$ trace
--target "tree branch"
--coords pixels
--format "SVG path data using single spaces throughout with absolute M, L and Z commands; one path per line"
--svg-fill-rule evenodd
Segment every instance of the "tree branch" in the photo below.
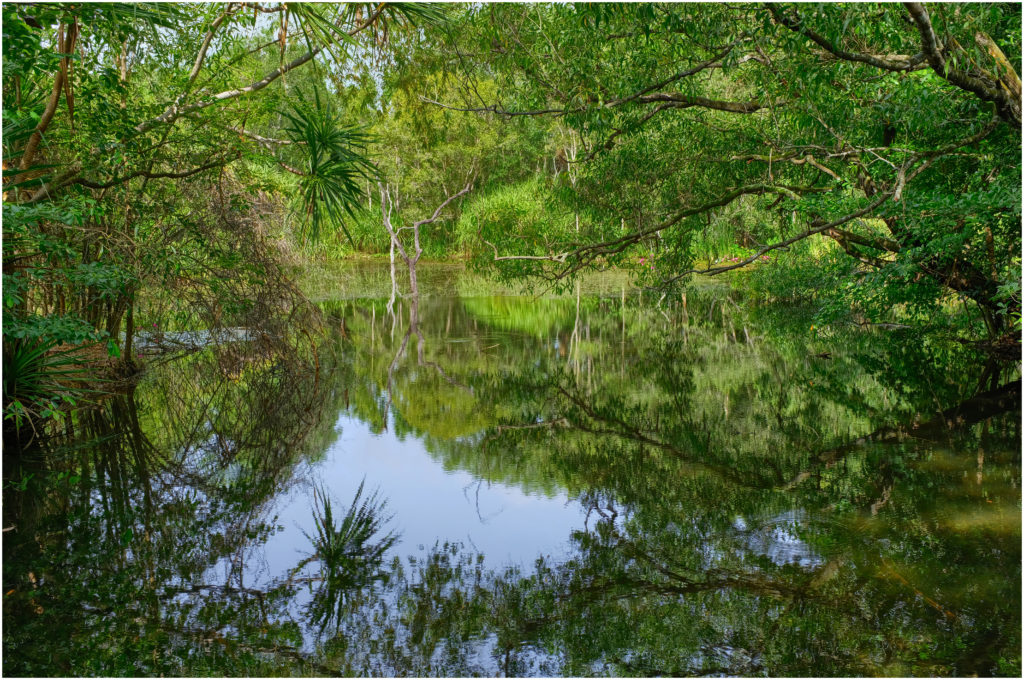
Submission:
M 975 134 L 942 148 L 920 155 L 904 164 L 897 173 L 897 180 L 895 189 L 893 193 L 893 199 L 898 202 L 902 200 L 902 193 L 907 182 L 911 181 L 939 158 L 949 154 L 962 147 L 981 141 L 996 128 L 999 122 L 999 117 L 994 117 L 989 123 Z M 912 162 L 924 157 L 924 162 L 909 174 L 907 172 Z
M 892 263 L 892 261 L 883 259 L 861 252 L 855 245 L 861 245 L 880 250 L 889 251 L 891 249 L 880 247 L 872 240 L 847 231 L 836 228 L 827 230 L 823 233 L 837 242 L 849 256 L 865 264 L 878 268 Z M 890 252 L 899 252 L 898 248 Z
M 1002 74 L 999 80 L 1013 98 L 1020 100 L 1022 93 L 1021 79 L 1002 51 L 991 37 L 981 32 L 976 32 L 975 37 L 976 43 L 985 50 L 993 58 Z
M 767 107 L 767 104 L 754 101 L 738 102 L 709 99 L 701 96 L 686 95 L 681 93 L 655 93 L 636 97 L 636 101 L 643 103 L 668 102 L 668 106 L 675 108 L 683 108 L 698 107 L 738 114 L 751 114 Z M 777 102 L 776 106 L 781 104 L 783 102 Z
M 405 249 L 398 237 L 397 232 L 394 228 L 391 221 L 391 215 L 393 208 L 393 202 L 390 196 L 390 192 L 389 187 L 381 183 L 378 183 L 381 199 L 380 203 L 383 223 L 390 237 L 392 246 L 392 252 L 396 247 L 403 258 L 407 263 L 409 259 Z
M 602 145 L 594 147 L 592 151 L 584 158 L 577 160 L 568 160 L 569 163 L 584 163 L 593 159 L 602 149 L 609 150 L 614 146 L 615 139 L 626 132 L 626 127 L 620 129 L 616 129 L 606 140 Z M 656 115 L 661 112 L 675 107 L 668 103 L 663 103 L 649 111 L 646 115 L 636 122 L 627 127 L 639 128 Z
M 550 115 L 561 116 L 571 111 L 564 109 L 544 109 L 524 111 L 511 111 L 499 109 L 497 105 L 493 105 L 482 107 L 457 107 L 445 104 L 423 96 L 418 96 L 421 101 L 435 105 L 445 109 L 462 112 L 485 113 L 493 113 L 497 115 L 510 117 L 523 116 L 533 116 Z
M 610 108 L 627 103 L 656 90 L 659 90 L 679 80 L 696 74 L 706 69 L 711 68 L 727 56 L 737 45 L 746 40 L 746 37 L 737 39 L 730 43 L 720 52 L 709 59 L 696 65 L 689 69 L 677 73 L 662 81 L 640 90 L 626 97 L 606 103 L 605 107 Z
M 180 107 L 176 104 L 172 104 L 161 114 L 155 118 L 137 125 L 135 129 L 137 133 L 142 133 L 160 124 L 172 123 L 182 116 L 208 107 L 218 103 L 239 97 L 264 88 L 288 72 L 310 61 L 325 48 L 317 47 L 287 64 L 283 65 L 267 74 L 261 79 L 241 88 L 221 92 L 207 100 Z
M 722 207 L 744 195 L 758 195 L 766 193 L 778 193 L 792 197 L 799 191 L 807 191 L 802 187 L 791 187 L 761 184 L 743 186 L 733 190 L 719 198 L 700 206 L 680 210 L 658 225 L 631 233 L 620 238 L 589 245 L 578 246 L 573 250 L 568 250 L 561 253 L 542 256 L 516 255 L 500 256 L 494 243 L 483 241 L 495 251 L 494 261 L 547 261 L 564 264 L 573 259 L 579 260 L 554 276 L 555 279 L 561 279 L 580 269 L 601 256 L 617 254 L 634 244 L 665 229 L 673 226 L 685 218 L 700 214 L 717 207 Z
M 754 262 L 763 255 L 773 250 L 784 249 L 793 244 L 816 234 L 828 231 L 859 217 L 868 214 L 880 206 L 888 199 L 892 192 L 883 192 L 869 205 L 826 224 L 813 227 L 803 232 L 783 241 L 761 247 L 756 253 L 736 263 L 721 267 L 711 267 L 704 269 L 691 269 L 680 273 L 662 282 L 662 286 L 666 285 L 691 274 L 702 274 L 712 276 L 744 267 Z
M 862 63 L 889 71 L 911 71 L 925 68 L 922 63 L 925 59 L 923 52 L 912 56 L 900 55 L 876 55 L 846 51 L 806 26 L 801 18 L 787 15 L 774 3 L 766 3 L 766 7 L 771 13 L 776 22 L 792 31 L 805 36 L 837 58 L 842 60 Z
M 157 179 L 162 178 L 179 179 L 195 175 L 207 170 L 219 167 L 233 160 L 229 158 L 223 158 L 189 170 L 178 172 L 152 172 L 140 170 L 120 178 L 116 178 L 104 183 L 94 182 L 83 177 L 78 177 L 70 180 L 64 185 L 79 184 L 89 188 L 101 190 L 129 181 L 138 177 L 144 177 L 148 179 Z
M 717 65 L 739 44 L 748 39 L 744 37 L 733 41 L 712 57 L 687 69 L 621 98 L 611 100 L 603 104 L 603 108 L 615 108 L 634 101 L 645 103 L 658 102 L 672 102 L 669 106 L 658 107 L 658 111 L 668 108 L 686 108 L 690 106 L 697 106 L 738 113 L 750 113 L 764 107 L 763 105 L 747 102 L 736 103 L 713 100 L 702 97 L 693 97 L 675 93 L 650 95 L 652 92 Z M 510 117 L 518 116 L 565 115 L 571 113 L 581 113 L 587 110 L 585 106 L 572 109 L 543 109 L 524 111 L 511 111 L 499 109 L 496 105 L 473 108 L 454 107 L 425 97 L 419 96 L 420 100 L 446 109 L 464 112 L 489 113 Z M 643 119 L 644 122 L 654 114 L 650 114 Z
M 845 240 L 877 250 L 895 253 L 899 252 L 902 248 L 901 244 L 895 241 L 881 237 L 872 237 L 860 235 L 855 233 L 840 229 L 834 228 L 825 233 L 831 237 Z
M 431 217 L 420 221 L 414 222 L 413 227 L 414 231 L 418 230 L 419 227 L 432 223 L 437 220 L 444 208 L 450 203 L 456 199 L 468 193 L 472 190 L 473 186 L 472 179 L 462 190 L 446 199 L 435 211 Z
M 646 237 L 651 236 L 674 225 L 683 219 L 706 212 L 714 208 L 727 205 L 741 196 L 754 194 L 759 195 L 766 193 L 780 193 L 791 196 L 795 193 L 789 187 L 761 184 L 740 187 L 709 203 L 696 207 L 680 210 L 660 224 L 617 239 L 579 248 L 568 255 L 573 256 L 587 255 L 591 261 L 598 255 L 604 255 L 615 254 Z
M 275 159 L 276 163 L 285 170 L 288 172 L 304 178 L 308 174 L 278 159 Z
M 188 80 L 188 87 L 190 87 L 198 76 L 209 47 L 216 32 L 223 23 L 234 12 L 234 4 L 230 2 L 224 12 L 220 14 L 210 27 L 206 34 L 195 61 Z
M 180 107 L 177 102 L 168 107 L 164 112 L 152 120 L 143 122 L 136 126 L 136 132 L 142 133 L 160 124 L 172 123 L 182 116 L 206 108 L 215 104 L 242 96 L 262 89 L 290 71 L 310 61 L 324 50 L 325 46 L 320 46 L 266 74 L 263 78 L 243 87 L 218 93 L 207 100 Z M 380 3 L 374 12 L 365 21 L 345 33 L 350 36 L 354 36 L 375 22 L 381 15 L 387 3 Z
M 957 87 L 973 93 L 983 100 L 995 103 L 1002 118 L 1017 127 L 1021 128 L 1021 102 L 1019 96 L 1015 97 L 999 86 L 998 82 L 987 83 L 984 79 L 975 77 L 959 69 L 944 57 L 943 48 L 934 31 L 929 14 L 921 2 L 904 2 L 905 6 L 918 29 L 922 43 L 922 50 L 935 73 Z
M 64 86 L 67 71 L 68 56 L 61 56 L 61 67 L 54 76 L 53 88 L 42 115 L 25 147 L 18 168 L 22 171 L 27 170 L 33 161 L 43 134 L 47 129 L 55 114 Z M 77 21 L 69 25 L 61 24 L 61 35 L 63 39 L 58 42 L 58 48 L 63 55 L 68 55 L 72 53 L 78 30 Z M 67 32 L 64 36 L 63 31 L 67 25 Z M 16 183 L 18 178 L 16 177 L 12 180 Z
M 788 162 L 795 165 L 801 165 L 808 164 L 838 181 L 842 181 L 838 174 L 818 161 L 810 154 L 805 154 L 803 158 L 799 158 L 795 153 L 774 157 L 754 154 L 743 156 L 732 156 L 729 160 L 736 161 L 756 161 L 769 163 L 774 162 Z
M 277 146 L 297 144 L 301 145 L 305 143 L 301 141 L 295 142 L 291 140 L 287 140 L 265 137 L 255 133 L 248 131 L 243 128 L 239 128 L 231 126 L 226 126 L 226 129 L 248 138 L 256 142 L 265 148 L 272 151 L 276 150 Z

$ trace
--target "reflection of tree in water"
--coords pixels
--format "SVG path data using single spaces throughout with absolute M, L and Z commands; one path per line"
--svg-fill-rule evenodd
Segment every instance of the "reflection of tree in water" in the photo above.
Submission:
M 360 484 L 349 509 L 336 523 L 331 499 L 323 489 L 314 489 L 314 515 L 315 535 L 307 535 L 315 549 L 314 554 L 300 562 L 286 583 L 317 583 L 317 589 L 306 609 L 307 615 L 322 636 L 327 627 L 339 627 L 345 618 L 346 607 L 354 593 L 386 577 L 380 570 L 383 557 L 398 538 L 393 533 L 384 531 L 389 518 L 383 515 L 386 504 L 374 493 L 363 499 L 363 484 Z M 320 570 L 316 576 L 296 578 L 297 574 L 312 562 L 319 562 Z
M 229 346 L 210 346 L 153 372 L 141 384 L 69 419 L 66 432 L 10 464 L 9 478 L 30 478 L 32 484 L 21 494 L 5 493 L 5 524 L 4 565 L 6 637 L 5 671 L 21 674 L 137 674 L 212 672 L 220 675 L 276 667 L 259 657 L 260 648 L 297 651 L 303 637 L 296 623 L 281 617 L 298 585 L 257 590 L 244 581 L 250 550 L 276 530 L 267 507 L 295 474 L 296 466 L 336 435 L 332 428 L 338 397 L 324 381 L 315 348 L 302 348 L 299 341 L 258 340 Z M 225 355 L 235 362 L 226 370 Z
M 472 388 L 477 410 L 491 422 L 474 432 L 447 437 L 405 422 L 446 464 L 529 489 L 554 479 L 588 508 L 587 530 L 574 537 L 579 553 L 565 563 L 496 579 L 469 600 L 487 612 L 479 630 L 498 635 L 494 655 L 499 670 L 539 668 L 536 661 L 565 674 L 908 674 L 1013 672 L 1020 644 L 1005 622 L 1019 620 L 1019 517 L 1017 488 L 1019 424 L 1004 414 L 1019 411 L 1019 383 L 947 408 L 965 396 L 956 385 L 975 384 L 979 369 L 961 364 L 959 354 L 926 342 L 907 347 L 874 333 L 835 333 L 827 343 L 748 319 L 738 307 L 692 298 L 686 316 L 701 323 L 660 326 L 638 316 L 620 324 L 630 352 L 602 352 L 613 332 L 607 313 L 570 314 L 572 355 L 544 351 L 547 331 L 534 344 L 517 337 L 517 354 L 488 356 L 487 328 L 466 318 L 456 334 L 471 336 L 447 357 L 448 374 Z M 931 463 L 946 450 L 972 452 L 984 450 L 985 484 L 992 512 L 978 514 L 980 488 L 963 490 L 958 475 L 964 463 L 954 455 L 945 469 Z M 442 347 L 451 327 L 419 314 L 420 329 Z M 472 625 L 431 618 L 447 632 L 437 640 L 459 638 Z M 963 536 L 949 516 L 978 517 L 978 529 Z M 541 647 L 553 653 L 541 663 L 534 654 Z M 450 598 L 468 598 L 461 584 Z M 397 386 L 413 393 L 415 380 Z M 381 379 L 364 373 L 369 385 Z
M 1019 618 L 1019 551 L 1014 550 L 1015 527 L 1005 527 L 1007 541 L 998 534 L 960 538 L 919 510 L 940 480 L 933 473 L 902 479 L 889 511 L 902 515 L 909 511 L 917 526 L 871 520 L 869 511 L 825 512 L 824 514 L 758 514 L 758 498 L 732 498 L 733 507 L 746 506 L 747 522 L 728 511 L 724 514 L 705 495 L 686 503 L 662 505 L 659 487 L 651 492 L 650 503 L 638 502 L 623 510 L 610 497 L 594 494 L 587 498 L 594 512 L 590 530 L 575 534 L 576 555 L 559 565 L 539 561 L 531 574 L 482 572 L 462 553 L 431 555 L 416 581 L 401 585 L 398 606 L 388 619 L 371 621 L 366 613 L 347 620 L 346 639 L 355 658 L 368 657 L 352 669 L 366 673 L 466 674 L 482 670 L 472 664 L 474 650 L 489 649 L 495 666 L 504 673 L 585 675 L 919 675 L 939 672 L 1004 672 L 1013 666 L 998 666 L 999 657 L 1011 665 L 1019 642 L 1004 623 Z M 942 571 L 951 565 L 973 565 L 992 577 L 986 591 L 959 592 L 963 578 Z M 1015 476 L 1012 452 L 993 471 L 1005 479 Z M 928 447 L 900 453 L 918 462 L 928 459 Z M 837 495 L 819 490 L 815 513 Z M 771 543 L 787 543 L 788 552 L 773 551 Z M 451 666 L 436 661 L 442 650 Z M 998 502 L 1013 501 L 1012 491 Z M 375 659 L 365 649 L 380 650 Z M 1000 438 L 988 440 L 997 449 Z
M 589 507 L 601 517 L 596 531 L 579 535 L 580 556 L 553 571 L 545 588 L 564 594 L 537 625 L 542 643 L 566 650 L 569 674 L 586 674 L 594 663 L 626 674 L 827 674 L 930 673 L 939 668 L 992 672 L 992 650 L 1002 647 L 1011 661 L 1018 652 L 1013 631 L 1002 630 L 1004 621 L 1019 619 L 1019 559 L 1014 522 L 990 516 L 989 536 L 961 537 L 935 521 L 940 514 L 971 503 L 956 492 L 958 481 L 919 470 L 934 454 L 933 438 L 971 451 L 976 432 L 957 432 L 973 424 L 1005 430 L 977 447 L 1001 452 L 993 501 L 1013 513 L 1019 430 L 1005 414 L 1019 412 L 1019 385 L 968 401 L 911 430 L 885 427 L 861 438 L 858 444 L 814 453 L 806 441 L 794 436 L 781 446 L 760 450 L 730 436 L 738 418 L 750 418 L 767 409 L 753 402 L 751 416 L 740 413 L 743 402 L 733 399 L 732 421 L 716 428 L 689 384 L 696 372 L 673 373 L 672 366 L 688 366 L 676 356 L 663 365 L 651 362 L 660 386 L 636 407 L 613 390 L 587 395 L 569 375 L 556 375 L 547 390 L 535 386 L 522 392 L 553 396 L 543 414 L 552 427 L 509 430 L 521 449 L 531 446 L 558 451 L 552 469 L 573 471 L 579 486 L 597 485 L 624 502 L 631 512 L 623 530 L 614 510 L 597 500 Z M 949 574 L 949 564 L 972 565 L 989 573 L 991 592 L 964 597 L 961 576 Z M 757 542 L 735 525 L 743 516 L 765 527 Z M 776 524 L 794 506 L 814 513 L 783 528 Z M 820 558 L 778 562 L 779 555 L 820 554 Z M 816 417 L 805 421 L 822 430 L 831 424 Z M 936 489 L 955 490 L 951 497 L 934 499 Z M 888 505 L 889 517 L 869 520 Z M 996 544 L 998 559 L 987 555 Z
M 535 302 L 494 316 L 485 301 L 409 300 L 412 322 L 391 336 L 382 311 L 350 302 L 327 309 L 329 323 L 341 327 L 338 352 L 276 353 L 256 345 L 198 352 L 73 422 L 75 430 L 20 463 L 40 483 L 32 493 L 5 492 L 5 564 L 5 648 L 5 672 L 22 674 L 239 674 L 458 675 L 488 674 L 755 675 L 1013 673 L 1020 645 L 1008 621 L 1019 621 L 1019 421 L 998 413 L 1020 409 L 1012 390 L 942 412 L 956 398 L 900 349 L 896 360 L 856 333 L 836 340 L 828 360 L 812 342 L 781 344 L 744 332 L 734 307 L 717 303 L 711 313 L 693 296 L 682 329 L 660 314 L 624 316 L 609 301 Z M 342 408 L 379 426 L 388 407 L 398 436 L 422 436 L 433 455 L 484 480 L 512 482 L 533 490 L 565 488 L 589 512 L 568 560 L 494 572 L 459 546 L 440 546 L 420 560 L 382 562 L 389 539 L 378 503 L 359 496 L 345 514 L 324 494 L 310 500 L 316 516 L 309 552 L 293 568 L 257 584 L 246 581 L 254 550 L 276 530 L 269 504 L 334 437 L 335 414 Z M 931 412 L 904 395 L 934 393 L 945 402 Z M 919 381 L 893 390 L 893 373 Z
M 828 674 L 929 673 L 941 668 L 993 672 L 993 649 L 1004 649 L 1005 659 L 1019 658 L 1019 641 L 1002 623 L 1019 619 L 1019 494 L 1013 482 L 1018 471 L 1020 382 L 980 395 L 914 426 L 868 429 L 878 410 L 879 391 L 847 364 L 847 394 L 826 373 L 847 357 L 837 356 L 825 369 L 795 370 L 784 354 L 773 361 L 745 351 L 746 371 L 731 385 L 707 369 L 709 338 L 698 344 L 700 329 L 690 329 L 689 342 L 654 343 L 641 353 L 649 376 L 642 397 L 605 378 L 595 390 L 572 372 L 543 367 L 502 383 L 503 391 L 533 404 L 525 423 L 498 426 L 494 438 L 544 463 L 551 474 L 569 475 L 568 488 L 599 489 L 622 504 L 619 510 L 586 491 L 581 497 L 599 518 L 596 530 L 576 536 L 581 555 L 551 571 L 543 588 L 561 594 L 535 625 L 539 643 L 565 651 L 567 674 L 588 674 L 596 665 L 616 674 Z M 955 450 L 1000 450 L 990 500 L 1003 508 L 986 516 L 986 532 L 963 538 L 941 522 L 943 513 L 977 512 L 978 503 L 960 492 L 954 475 L 926 469 L 937 448 L 948 446 Z M 949 564 L 970 565 L 987 573 L 988 592 L 964 595 L 963 573 L 950 573 Z M 773 384 L 757 374 L 782 369 L 798 379 Z M 817 403 L 802 397 L 810 377 L 820 386 Z M 737 517 L 760 524 L 758 536 L 737 529 Z M 862 432 L 856 443 L 820 451 L 824 443 L 849 440 Z M 807 509 L 804 519 L 793 522 L 793 508 Z

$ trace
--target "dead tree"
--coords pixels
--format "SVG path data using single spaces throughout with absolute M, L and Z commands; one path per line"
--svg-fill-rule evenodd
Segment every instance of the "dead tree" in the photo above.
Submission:
M 445 199 L 429 218 L 415 222 L 410 226 L 395 228 L 391 220 L 392 213 L 394 208 L 389 185 L 379 184 L 383 223 L 390 237 L 390 254 L 392 281 L 392 295 L 387 307 L 390 311 L 397 296 L 397 282 L 395 276 L 395 254 L 396 250 L 405 262 L 408 268 L 410 280 L 410 293 L 413 297 L 418 296 L 418 287 L 416 271 L 416 266 L 422 254 L 422 250 L 420 242 L 420 228 L 434 222 L 438 219 L 446 206 L 453 201 L 469 193 L 472 188 L 472 178 L 461 191 Z M 411 230 L 413 234 L 413 248 L 411 254 L 400 239 L 400 233 L 405 230 Z

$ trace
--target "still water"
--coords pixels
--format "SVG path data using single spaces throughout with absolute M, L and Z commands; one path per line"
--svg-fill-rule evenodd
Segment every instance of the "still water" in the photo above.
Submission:
M 423 270 L 420 298 L 389 301 L 387 270 L 366 266 L 321 272 L 305 283 L 316 310 L 284 337 L 249 332 L 172 355 L 154 346 L 138 384 L 77 414 L 61 432 L 4 461 L 4 672 L 9 675 L 803 675 L 1020 675 L 1021 532 L 1019 367 L 986 368 L 955 343 L 894 330 L 865 330 L 852 325 L 818 328 L 802 309 L 757 304 L 719 282 L 702 283 L 671 299 L 641 294 L 613 277 L 593 278 L 562 296 L 497 291 L 453 266 Z

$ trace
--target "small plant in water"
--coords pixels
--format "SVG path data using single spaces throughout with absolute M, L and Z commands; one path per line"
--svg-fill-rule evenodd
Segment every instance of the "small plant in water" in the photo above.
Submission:
M 322 633 L 330 624 L 339 624 L 344 615 L 344 605 L 357 591 L 385 577 L 380 567 L 384 555 L 399 537 L 390 531 L 384 532 L 384 527 L 392 518 L 384 514 L 386 502 L 380 499 L 377 492 L 363 499 L 364 485 L 361 483 L 347 512 L 336 523 L 331 500 L 323 488 L 314 488 L 314 511 L 315 535 L 306 534 L 315 549 L 314 554 L 300 564 L 299 569 L 313 561 L 320 562 L 320 575 L 307 581 L 319 585 L 307 609 L 311 622 L 316 624 Z

